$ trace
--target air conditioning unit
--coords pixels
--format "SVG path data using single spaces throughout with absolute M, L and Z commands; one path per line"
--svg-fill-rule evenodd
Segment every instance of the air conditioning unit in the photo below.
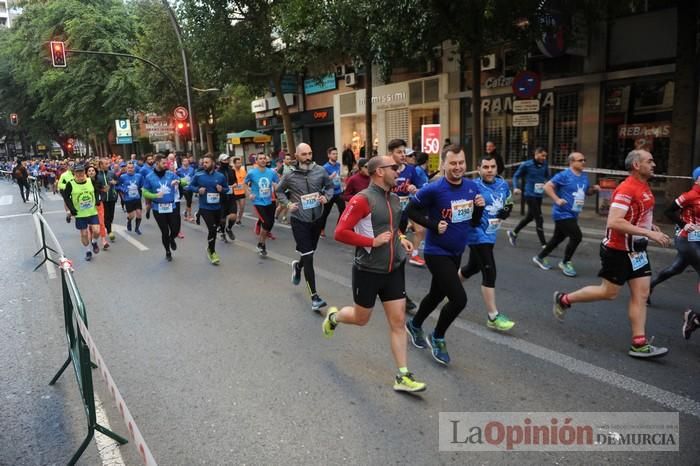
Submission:
M 336 77 L 341 77 L 345 75 L 346 73 L 346 69 L 345 65 L 336 65 L 335 72 Z
M 485 55 L 481 57 L 481 70 L 483 71 L 492 70 L 496 69 L 497 63 L 495 54 L 488 54 L 490 55 Z
M 355 86 L 357 83 L 356 74 L 354 73 L 349 73 L 345 75 L 345 82 L 346 86 L 351 87 Z

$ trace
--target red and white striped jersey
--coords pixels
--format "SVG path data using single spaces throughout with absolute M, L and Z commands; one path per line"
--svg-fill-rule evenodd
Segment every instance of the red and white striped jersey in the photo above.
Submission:
M 625 211 L 625 220 L 638 227 L 651 230 L 652 224 L 653 211 L 655 203 L 655 198 L 648 184 L 629 175 L 615 190 L 612 196 L 611 209 L 621 209 Z M 602 244 L 609 248 L 624 251 L 633 251 L 633 244 L 634 240 L 641 237 L 627 234 L 608 228 Z

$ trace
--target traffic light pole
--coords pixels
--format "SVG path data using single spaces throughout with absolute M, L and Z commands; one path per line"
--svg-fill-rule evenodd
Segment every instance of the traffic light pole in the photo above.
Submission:
M 162 0 L 165 7 L 170 17 L 179 45 L 183 62 L 185 83 L 186 87 L 186 95 L 190 126 L 192 133 L 192 156 L 198 161 L 197 146 L 194 136 L 194 132 L 195 124 L 192 103 L 190 85 L 190 78 L 187 55 L 182 40 L 180 28 L 175 15 L 167 0 Z

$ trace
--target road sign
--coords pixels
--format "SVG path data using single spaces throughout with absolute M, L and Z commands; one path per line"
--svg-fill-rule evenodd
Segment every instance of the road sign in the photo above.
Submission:
M 540 101 L 536 99 L 532 99 L 530 100 L 515 100 L 512 107 L 513 113 L 534 113 L 539 112 L 540 108 Z
M 513 127 L 533 127 L 539 125 L 539 114 L 536 113 L 532 114 L 519 114 L 513 115 L 512 122 Z
M 189 115 L 188 111 L 185 107 L 181 106 L 179 106 L 174 109 L 173 115 L 174 114 L 175 119 L 180 120 L 185 120 L 187 119 Z
M 538 94 L 541 88 L 541 80 L 538 74 L 532 71 L 526 71 L 520 71 L 513 80 L 512 87 L 513 92 L 518 98 L 527 99 L 534 97 Z
M 132 133 L 129 119 L 119 119 L 115 120 L 116 130 L 116 144 L 130 144 L 133 142 L 132 137 Z

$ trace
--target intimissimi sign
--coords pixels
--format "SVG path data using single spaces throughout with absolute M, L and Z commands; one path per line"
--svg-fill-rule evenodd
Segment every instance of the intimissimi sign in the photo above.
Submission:
M 512 112 L 514 96 L 510 95 L 507 96 L 483 97 L 481 101 L 481 113 L 491 113 Z M 540 108 L 550 107 L 554 105 L 554 93 L 550 91 L 551 92 L 541 93 L 537 95 L 537 99 L 541 102 Z

